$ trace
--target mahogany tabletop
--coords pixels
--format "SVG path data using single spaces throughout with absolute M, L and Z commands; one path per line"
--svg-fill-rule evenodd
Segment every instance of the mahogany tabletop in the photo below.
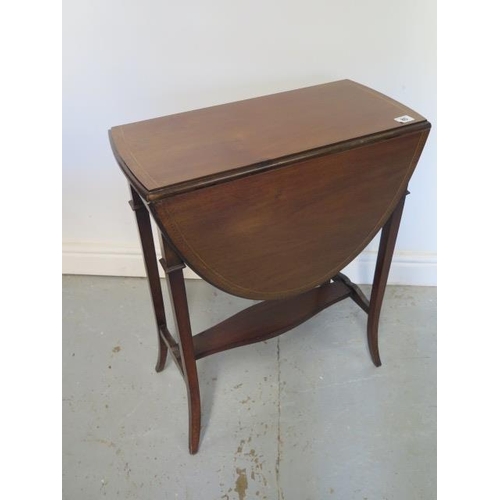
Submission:
M 260 168 L 271 168 L 287 157 L 384 133 L 405 127 L 414 128 L 427 120 L 411 109 L 376 91 L 350 80 L 334 82 L 147 120 L 114 127 L 110 130 L 111 143 L 118 161 L 128 178 L 146 199 L 158 198 L 232 176 Z M 402 122 L 395 120 L 402 117 Z

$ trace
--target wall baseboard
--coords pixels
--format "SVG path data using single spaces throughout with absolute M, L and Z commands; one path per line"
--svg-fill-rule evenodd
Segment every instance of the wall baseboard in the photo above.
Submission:
M 120 247 L 85 243 L 63 243 L 62 260 L 62 270 L 63 274 L 145 277 L 145 273 L 142 255 L 139 248 Z M 406 252 L 396 252 L 394 256 L 389 277 L 389 284 L 397 284 L 419 286 L 437 286 L 437 254 Z M 343 270 L 354 282 L 362 284 L 371 284 L 376 260 L 376 251 L 365 251 Z M 185 277 L 189 279 L 200 278 L 188 267 L 185 271 Z

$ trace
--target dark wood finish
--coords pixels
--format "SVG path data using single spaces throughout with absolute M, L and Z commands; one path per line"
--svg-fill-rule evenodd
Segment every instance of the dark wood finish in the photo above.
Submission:
M 158 373 L 164 369 L 166 362 L 168 347 L 164 339 L 161 334 L 162 329 L 166 329 L 166 320 L 162 293 L 158 267 L 156 260 L 156 256 L 149 212 L 139 195 L 131 185 L 130 187 L 132 199 L 130 204 L 135 213 L 141 242 L 146 272 L 157 326 L 158 340 L 158 356 L 155 369 Z
M 190 267 L 207 281 L 231 294 L 258 300 L 283 298 L 299 294 L 320 284 L 340 271 L 355 258 L 381 228 L 404 193 L 427 135 L 426 130 L 337 154 L 319 157 L 282 168 L 162 199 L 152 205 L 152 212 L 160 228 Z
M 186 382 L 189 408 L 189 451 L 195 454 L 199 446 L 201 422 L 200 393 L 196 360 L 228 349 L 268 339 L 288 331 L 334 303 L 349 297 L 368 314 L 367 332 L 370 355 L 375 365 L 379 367 L 378 326 L 382 303 L 403 208 L 406 189 L 429 133 L 430 124 L 417 113 L 385 96 L 353 82 L 347 80 L 112 128 L 110 132 L 111 147 L 119 164 L 131 184 L 132 196 L 131 207 L 135 210 L 158 331 L 159 347 L 157 371 L 163 370 L 168 350 Z M 233 294 L 262 301 L 199 334 L 192 336 L 183 272 L 186 263 L 214 286 Z M 381 228 L 382 232 L 370 301 L 341 270 L 353 260 Z M 178 343 L 167 328 L 150 220 L 150 213 L 159 227 L 162 258 L 179 338 Z M 393 119 L 406 114 L 415 118 L 411 123 L 401 124 Z
M 324 154 L 323 148 L 346 143 L 347 149 L 352 149 L 354 140 L 369 141 L 370 136 L 378 141 L 385 134 L 393 132 L 397 134 L 404 128 L 414 128 L 426 123 L 425 118 L 409 108 L 371 89 L 349 80 L 344 80 L 178 114 L 115 127 L 110 132 L 112 145 L 122 168 L 130 179 L 148 200 L 170 193 L 186 190 L 263 169 L 273 168 L 286 158 L 296 163 L 305 152 L 312 151 L 313 155 Z M 397 123 L 394 118 L 410 114 L 415 120 L 406 124 Z
M 343 283 L 350 288 L 351 292 L 351 297 L 364 311 L 368 313 L 370 308 L 369 300 L 368 299 L 359 287 L 359 286 L 353 283 L 347 276 L 342 273 L 338 273 L 333 279 L 335 281 L 339 281 Z
M 184 378 L 184 369 L 183 369 L 181 356 L 179 346 L 170 332 L 166 326 L 160 328 L 160 334 L 164 342 L 168 347 L 173 356 L 174 361 Z
M 262 341 L 280 335 L 304 322 L 329 306 L 351 295 L 351 289 L 341 282 L 336 282 L 313 289 L 301 295 L 281 300 L 263 301 L 248 308 L 195 336 L 194 341 L 196 359 L 229 349 Z
M 381 365 L 378 343 L 378 330 L 380 314 L 391 263 L 404 206 L 406 195 L 401 198 L 401 199 L 383 229 L 381 235 L 373 284 L 370 300 L 370 306 L 368 316 L 367 334 L 369 349 L 372 361 L 377 367 Z
M 199 385 L 189 313 L 181 260 L 172 250 L 165 240 L 161 238 L 162 257 L 168 270 L 166 275 L 173 312 L 179 337 L 180 353 L 182 364 L 182 371 L 187 388 L 189 417 L 189 450 L 192 455 L 198 451 L 201 427 L 201 406 Z

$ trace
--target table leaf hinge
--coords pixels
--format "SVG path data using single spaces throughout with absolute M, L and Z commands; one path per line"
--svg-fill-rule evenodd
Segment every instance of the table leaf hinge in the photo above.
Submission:
M 142 208 L 144 208 L 144 205 L 142 204 L 135 203 L 133 202 L 135 201 L 131 200 L 128 202 L 130 206 L 133 211 L 137 211 Z
M 166 262 L 165 258 L 160 258 L 159 261 L 161 265 L 165 272 L 165 273 L 169 274 L 175 271 L 185 268 L 185 263 L 182 262 L 178 264 L 175 264 L 169 267 Z

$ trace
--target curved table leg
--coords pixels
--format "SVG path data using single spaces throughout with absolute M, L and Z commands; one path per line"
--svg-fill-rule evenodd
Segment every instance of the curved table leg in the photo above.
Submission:
M 160 235 L 161 245 L 171 302 L 179 338 L 179 343 L 184 379 L 187 386 L 189 414 L 189 450 L 191 454 L 197 453 L 200 439 L 201 423 L 201 410 L 199 384 L 193 340 L 183 272 L 184 263 L 179 258 L 170 248 L 162 235 Z
M 167 347 L 162 339 L 160 335 L 158 337 L 158 351 L 157 362 L 155 366 L 155 371 L 158 373 L 164 370 L 166 363 L 167 355 L 168 351 Z
M 378 330 L 381 308 L 395 245 L 400 223 L 405 201 L 406 193 L 402 198 L 383 227 L 380 242 L 369 307 L 368 316 L 367 335 L 370 355 L 373 362 L 377 367 L 381 365 L 378 343 Z
M 135 213 L 140 237 L 147 277 L 156 320 L 158 336 L 158 356 L 155 370 L 160 373 L 164 368 L 166 363 L 168 348 L 160 334 L 161 328 L 166 326 L 166 320 L 158 268 L 149 212 L 141 198 L 132 186 L 130 186 L 132 199 L 130 204 Z

